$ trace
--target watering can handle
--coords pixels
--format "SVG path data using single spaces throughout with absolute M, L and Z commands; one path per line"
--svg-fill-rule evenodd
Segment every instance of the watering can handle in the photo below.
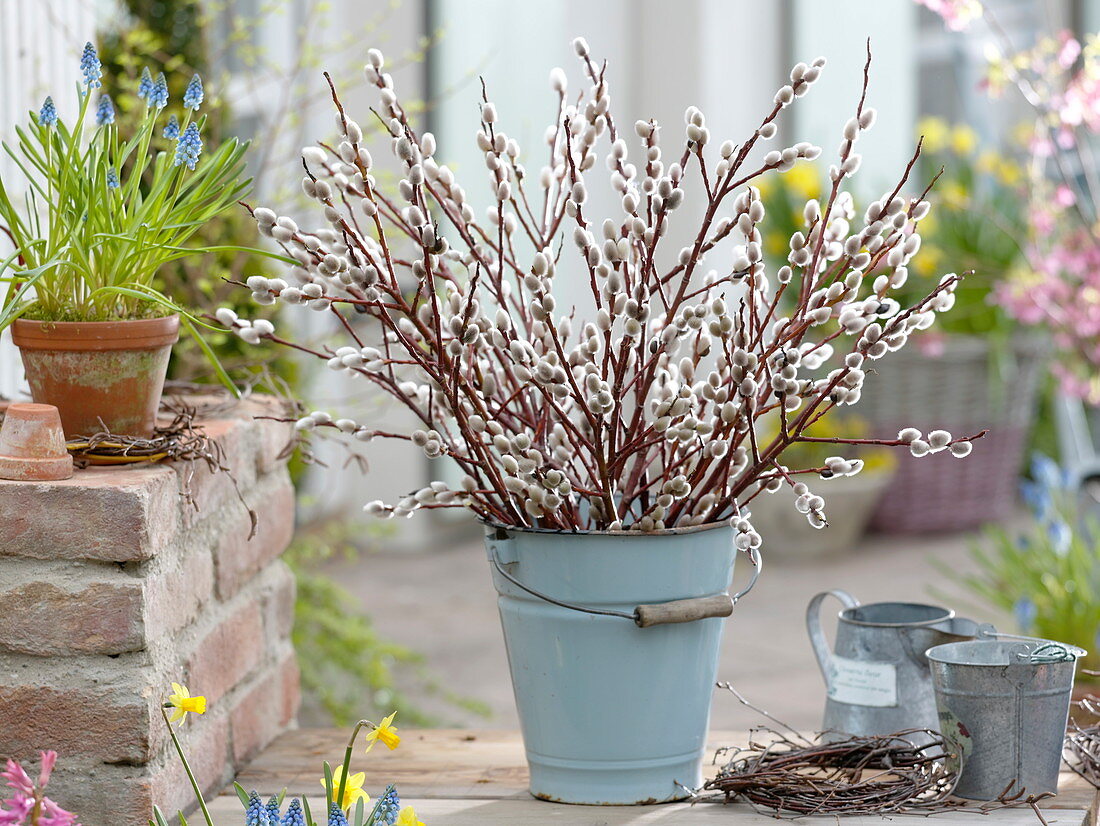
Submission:
M 838 589 L 834 589 L 819 593 L 813 597 L 807 607 L 806 624 L 812 646 L 827 685 L 828 685 L 830 671 L 829 664 L 832 660 L 832 655 L 821 627 L 821 604 L 826 597 L 830 596 L 834 597 L 842 603 L 846 609 L 859 606 L 860 602 L 845 591 Z
M 497 556 L 496 549 L 492 548 L 489 555 L 490 563 L 498 574 L 521 590 L 547 602 L 572 610 L 595 615 L 613 616 L 631 620 L 639 627 L 643 628 L 657 625 L 689 622 L 707 618 L 730 616 L 737 601 L 752 589 L 759 577 L 762 566 L 761 558 L 757 549 L 750 549 L 748 553 L 753 564 L 753 573 L 747 586 L 737 593 L 677 600 L 664 603 L 638 605 L 632 614 L 620 611 L 593 608 L 559 600 L 528 587 L 505 570 Z

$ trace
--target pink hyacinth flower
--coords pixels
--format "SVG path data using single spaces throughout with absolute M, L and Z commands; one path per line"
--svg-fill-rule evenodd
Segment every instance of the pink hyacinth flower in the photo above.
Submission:
M 0 777 L 7 779 L 7 785 L 18 792 L 27 795 L 34 795 L 34 787 L 30 778 L 20 764 L 8 758 L 5 771 L 0 773 Z
M 44 790 L 48 784 L 51 775 L 58 756 L 56 752 L 51 750 L 40 752 L 41 760 L 41 766 L 38 781 L 38 786 L 40 790 Z

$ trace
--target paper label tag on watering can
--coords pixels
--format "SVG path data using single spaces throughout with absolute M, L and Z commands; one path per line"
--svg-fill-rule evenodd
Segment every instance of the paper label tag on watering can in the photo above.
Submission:
M 898 703 L 897 692 L 897 673 L 896 666 L 890 663 L 878 663 L 833 656 L 829 664 L 829 672 L 827 682 L 829 699 L 846 704 L 874 707 L 896 707 Z

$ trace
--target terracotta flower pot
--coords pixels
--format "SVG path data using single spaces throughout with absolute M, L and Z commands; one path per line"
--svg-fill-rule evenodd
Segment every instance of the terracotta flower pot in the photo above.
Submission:
M 12 403 L 6 407 L 3 423 L 0 427 L 0 479 L 20 481 L 44 481 L 69 479 L 74 473 L 74 460 L 67 450 L 57 409 L 51 405 L 27 403 Z
M 179 316 L 112 322 L 48 322 L 17 319 L 12 326 L 13 341 L 19 347 L 34 401 L 58 407 L 66 436 L 90 435 L 107 428 L 110 432 L 134 436 L 150 436 L 154 427 L 172 346 L 179 338 Z

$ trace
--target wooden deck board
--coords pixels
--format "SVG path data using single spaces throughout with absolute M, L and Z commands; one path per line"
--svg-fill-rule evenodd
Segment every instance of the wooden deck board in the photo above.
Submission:
M 571 826 L 688 826 L 695 823 L 699 826 L 776 826 L 778 821 L 769 815 L 758 813 L 743 804 L 669 804 L 634 807 L 590 807 L 548 803 L 530 799 L 426 799 L 404 798 L 403 802 L 414 806 L 418 816 L 427 826 L 537 826 L 564 824 Z M 972 812 L 956 812 L 925 817 L 913 816 L 910 822 L 930 826 L 1042 826 L 1031 809 L 1011 809 L 978 819 Z M 239 801 L 222 796 L 210 808 L 216 826 L 241 826 L 243 819 Z M 1083 826 L 1087 817 L 1084 810 L 1060 809 L 1043 813 L 1049 826 Z M 883 826 L 884 818 L 860 816 L 843 818 L 844 826 Z M 804 819 L 794 822 L 817 826 L 838 823 L 834 817 Z M 316 815 L 323 807 L 322 798 L 310 801 Z
M 358 746 L 353 771 L 366 771 L 365 789 L 376 795 L 390 782 L 396 783 L 404 801 L 412 803 L 428 826 L 463 826 L 467 824 L 591 824 L 595 826 L 731 822 L 750 824 L 774 823 L 774 819 L 743 804 L 676 804 L 642 807 L 590 807 L 553 804 L 532 800 L 527 791 L 527 772 L 521 740 L 516 731 L 404 730 L 400 749 L 392 752 L 379 745 L 366 757 Z M 266 796 L 287 789 L 289 795 L 320 795 L 321 762 L 327 759 L 334 765 L 342 759 L 348 731 L 331 729 L 305 729 L 283 734 L 237 777 L 242 786 Z M 1076 826 L 1094 820 L 1097 791 L 1069 771 L 1062 777 L 1060 795 L 1043 803 L 1049 826 Z M 211 805 L 217 826 L 240 826 L 240 803 L 230 787 Z M 1030 808 L 996 812 L 987 816 L 999 826 L 1041 826 Z M 707 751 L 748 741 L 745 732 L 712 732 Z M 929 817 L 940 826 L 974 824 L 973 813 L 965 811 Z M 877 818 L 846 818 L 853 826 L 882 819 Z M 324 808 L 321 802 L 314 809 L 315 815 Z

